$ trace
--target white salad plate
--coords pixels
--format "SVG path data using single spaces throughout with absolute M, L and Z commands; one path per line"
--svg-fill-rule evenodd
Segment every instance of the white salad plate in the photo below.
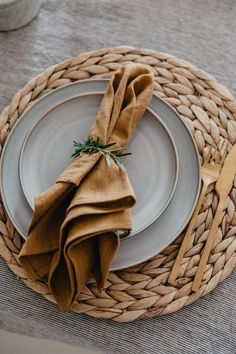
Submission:
M 82 141 L 87 139 L 89 130 L 95 119 L 104 94 L 95 92 L 83 94 L 66 100 L 47 112 L 33 127 L 28 134 L 22 147 L 19 163 L 19 172 L 22 189 L 27 200 L 32 209 L 34 209 L 34 197 L 46 190 L 54 183 L 62 172 L 73 160 L 71 156 L 74 151 L 73 141 Z M 175 144 L 166 127 L 155 113 L 147 110 L 138 124 L 126 152 L 132 152 L 131 156 L 121 158 L 135 191 L 137 202 L 132 211 L 133 230 L 127 237 L 131 237 L 147 228 L 160 216 L 167 206 L 173 195 L 176 186 L 178 174 L 178 162 Z
M 121 242 L 119 250 L 111 266 L 111 270 L 116 270 L 132 266 L 148 259 L 160 252 L 172 242 L 181 232 L 187 224 L 191 216 L 198 198 L 200 186 L 200 164 L 197 149 L 189 131 L 176 112 L 167 104 L 161 99 L 154 94 L 151 102 L 149 106 L 149 112 L 158 115 L 173 137 L 177 152 L 179 167 L 179 173 L 175 190 L 173 195 L 165 209 L 154 222 L 136 237 L 124 238 Z M 105 92 L 108 80 L 103 79 L 79 81 L 57 89 L 45 95 L 37 101 L 26 111 L 18 121 L 10 133 L 2 151 L 1 164 L 1 173 L 0 186 L 2 199 L 8 215 L 18 232 L 25 238 L 27 237 L 27 230 L 32 217 L 33 212 L 23 193 L 20 182 L 19 175 L 19 162 L 21 149 L 24 142 L 32 128 L 40 121 L 45 114 L 63 102 L 81 94 L 96 92 L 98 93 Z M 140 177 L 144 166 L 144 162 L 138 166 Z M 124 157 L 124 162 L 128 164 L 133 156 Z M 41 153 L 47 147 L 50 141 L 47 141 L 45 146 L 40 147 Z M 151 166 L 145 167 L 151 171 Z M 147 205 L 143 205 L 143 212 Z M 152 175 L 149 180 L 152 181 Z

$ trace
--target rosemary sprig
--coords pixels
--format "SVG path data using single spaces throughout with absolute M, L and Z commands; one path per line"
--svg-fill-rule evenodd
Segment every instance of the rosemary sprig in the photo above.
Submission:
M 99 153 L 100 155 L 104 155 L 106 160 L 107 165 L 110 166 L 111 162 L 111 158 L 114 161 L 121 170 L 126 171 L 124 166 L 123 165 L 120 160 L 120 157 L 125 156 L 131 155 L 131 153 L 121 153 L 122 150 L 125 150 L 125 148 L 119 148 L 111 149 L 112 146 L 116 145 L 116 142 L 109 143 L 105 145 L 101 145 L 99 142 L 99 136 L 96 140 L 92 140 L 88 139 L 83 141 L 84 142 L 79 142 L 73 141 L 74 147 L 75 147 L 75 151 L 71 157 L 80 157 L 85 154 L 90 154 Z

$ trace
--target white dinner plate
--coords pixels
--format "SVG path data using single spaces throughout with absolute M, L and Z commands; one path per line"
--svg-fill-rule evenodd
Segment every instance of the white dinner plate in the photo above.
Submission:
M 104 93 L 90 93 L 77 96 L 61 103 L 45 114 L 31 129 L 22 147 L 19 163 L 19 172 L 22 189 L 30 206 L 34 210 L 34 197 L 46 190 L 54 183 L 62 172 L 72 161 L 71 155 L 74 151 L 73 141 L 82 141 L 87 138 L 89 130 L 96 118 Z M 175 144 L 166 127 L 156 114 L 147 110 L 138 124 L 126 152 L 132 152 L 131 156 L 122 159 L 136 194 L 137 202 L 132 211 L 133 230 L 127 237 L 130 237 L 142 231 L 154 222 L 166 208 L 173 195 L 176 186 L 178 174 L 178 162 Z
M 200 184 L 200 164 L 197 149 L 189 131 L 177 113 L 167 104 L 161 99 L 154 95 L 150 104 L 149 108 L 157 114 L 166 125 L 174 139 L 177 151 L 179 162 L 179 175 L 176 187 L 175 192 L 168 206 L 165 210 L 155 222 L 142 232 L 142 237 L 132 237 L 127 239 L 123 239 L 118 252 L 112 263 L 111 270 L 116 270 L 132 266 L 148 259 L 160 252 L 172 242 L 181 232 L 187 224 L 193 212 L 199 194 Z M 27 202 L 22 191 L 19 179 L 18 166 L 21 147 L 28 133 L 35 123 L 47 112 L 61 102 L 78 94 L 93 92 L 105 92 L 108 80 L 102 79 L 80 81 L 57 89 L 47 94 L 40 99 L 22 115 L 10 133 L 2 151 L 1 162 L 1 173 L 0 186 L 2 199 L 6 210 L 13 224 L 20 234 L 26 239 L 27 230 L 32 217 L 32 210 L 30 206 Z

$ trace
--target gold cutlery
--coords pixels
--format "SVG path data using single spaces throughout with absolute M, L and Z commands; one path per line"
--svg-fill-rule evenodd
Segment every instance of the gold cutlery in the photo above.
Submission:
M 220 223 L 222 218 L 222 214 L 225 207 L 225 203 L 229 193 L 232 187 L 236 172 L 236 143 L 230 151 L 228 155 L 225 160 L 224 164 L 221 171 L 216 183 L 215 188 L 219 198 L 218 206 L 211 226 L 210 232 L 207 239 L 199 264 L 194 280 L 192 287 L 192 291 L 197 291 L 200 287 L 202 279 L 207 263 L 212 247 L 214 242 L 218 227 Z
M 214 146 L 210 148 L 204 160 L 201 172 L 201 176 L 203 184 L 201 192 L 196 206 L 190 222 L 189 224 L 174 264 L 169 277 L 168 282 L 173 285 L 175 282 L 183 258 L 190 241 L 190 240 L 196 221 L 198 215 L 204 198 L 207 190 L 208 186 L 216 181 L 220 173 L 221 168 L 227 151 L 226 146 L 227 142 L 222 138 L 219 143 L 218 151 Z

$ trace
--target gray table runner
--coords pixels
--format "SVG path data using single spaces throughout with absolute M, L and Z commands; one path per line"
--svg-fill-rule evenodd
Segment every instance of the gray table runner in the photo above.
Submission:
M 19 30 L 0 34 L 0 111 L 12 97 L 28 80 L 48 67 L 65 59 L 83 52 L 100 48 L 121 45 L 129 45 L 148 48 L 169 53 L 191 62 L 215 76 L 236 95 L 236 1 L 232 0 L 158 0 L 49 0 L 44 2 L 38 17 L 29 25 Z M 87 316 L 72 313 L 60 314 L 55 306 L 24 286 L 8 268 L 4 261 L 0 258 L 0 327 L 7 330 L 48 338 L 102 350 L 107 353 L 148 354 L 172 353 L 177 354 L 236 354 L 236 271 L 208 296 L 174 314 L 143 321 L 126 324 L 122 324 L 94 319 Z

